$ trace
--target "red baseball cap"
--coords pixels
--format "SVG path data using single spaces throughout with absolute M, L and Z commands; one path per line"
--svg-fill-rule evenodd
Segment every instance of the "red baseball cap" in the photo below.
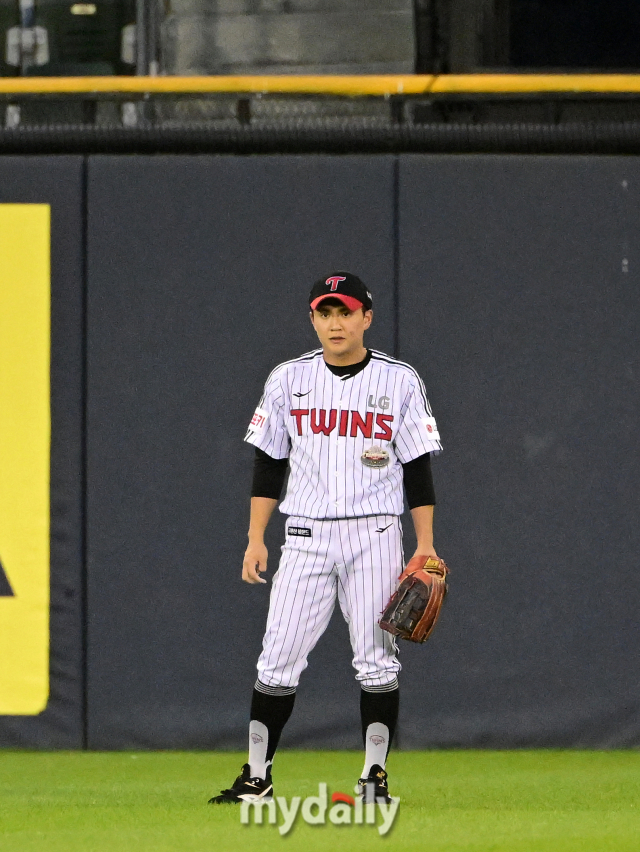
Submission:
M 342 302 L 349 310 L 354 311 L 363 307 L 367 310 L 372 309 L 372 296 L 363 282 L 356 276 L 347 272 L 335 272 L 326 277 L 319 280 L 314 284 L 309 297 L 310 308 L 314 311 L 325 298 L 335 298 Z

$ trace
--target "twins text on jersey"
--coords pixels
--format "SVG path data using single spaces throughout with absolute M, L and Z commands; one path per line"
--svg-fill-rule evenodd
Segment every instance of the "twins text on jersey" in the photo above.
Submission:
M 428 452 L 439 452 L 441 448 L 436 422 L 432 414 L 421 379 L 409 365 L 375 351 L 366 367 L 354 376 L 337 377 L 326 366 L 320 349 L 277 366 L 268 378 L 263 395 L 251 421 L 245 440 L 274 458 L 289 458 L 290 473 L 286 496 L 279 509 L 287 515 L 320 519 L 359 517 L 370 515 L 401 515 L 403 510 L 402 464 Z

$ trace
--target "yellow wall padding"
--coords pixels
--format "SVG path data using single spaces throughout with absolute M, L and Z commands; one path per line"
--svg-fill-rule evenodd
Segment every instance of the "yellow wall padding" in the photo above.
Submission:
M 0 596 L 0 715 L 37 715 L 46 707 L 49 693 L 49 560 L 50 512 L 50 207 L 44 204 L 0 204 L 0 558 L 12 594 Z

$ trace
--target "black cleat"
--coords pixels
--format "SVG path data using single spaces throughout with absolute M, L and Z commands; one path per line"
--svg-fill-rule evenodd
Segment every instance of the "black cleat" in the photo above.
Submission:
M 362 798 L 365 804 L 384 803 L 389 804 L 393 801 L 388 791 L 387 778 L 387 774 L 380 765 L 374 764 L 370 770 L 368 778 L 361 778 L 358 782 L 359 794 Z
M 250 776 L 250 766 L 247 762 L 242 768 L 242 771 L 230 789 L 222 790 L 220 795 L 211 798 L 208 804 L 232 804 L 245 802 L 268 801 L 273 798 L 273 787 L 271 779 L 271 770 L 268 766 L 266 779 Z

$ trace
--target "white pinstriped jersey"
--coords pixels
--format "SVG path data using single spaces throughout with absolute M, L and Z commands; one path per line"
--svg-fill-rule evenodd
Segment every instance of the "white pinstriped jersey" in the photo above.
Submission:
M 437 453 L 442 449 L 437 428 L 422 381 L 413 368 L 383 353 L 373 350 L 370 362 L 354 376 L 340 377 L 328 370 L 321 348 L 277 366 L 268 377 L 262 397 L 244 440 L 276 459 L 289 458 L 290 472 L 286 494 L 279 510 L 284 514 L 313 519 L 353 518 L 374 515 L 401 515 L 403 511 L 403 477 L 401 463 L 406 463 L 428 452 Z M 368 465 L 367 451 L 372 451 L 375 466 Z

